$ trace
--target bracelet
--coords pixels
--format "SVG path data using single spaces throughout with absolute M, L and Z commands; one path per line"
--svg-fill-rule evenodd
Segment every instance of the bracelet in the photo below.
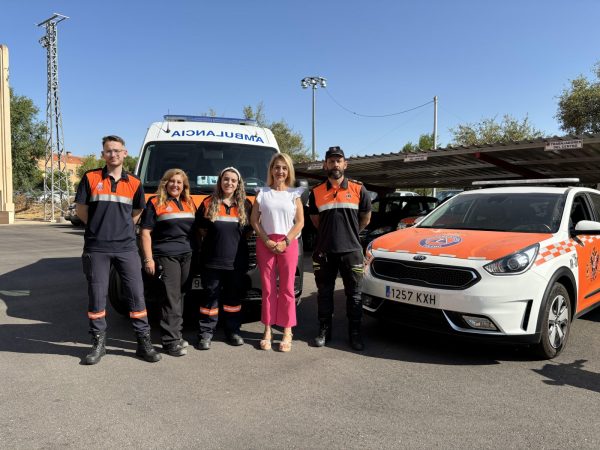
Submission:
M 290 241 L 288 237 L 286 236 L 285 235 L 284 240 L 286 244 L 286 246 L 290 246 Z
M 143 261 L 144 264 L 146 264 L 150 262 L 151 261 L 153 260 L 150 258 L 144 258 Z

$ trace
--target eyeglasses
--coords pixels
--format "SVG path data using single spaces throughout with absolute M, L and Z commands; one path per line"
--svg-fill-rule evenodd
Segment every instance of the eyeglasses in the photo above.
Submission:
M 104 151 L 104 154 L 109 155 L 113 154 L 115 155 L 119 155 L 124 152 L 122 151 L 124 150 L 108 150 Z

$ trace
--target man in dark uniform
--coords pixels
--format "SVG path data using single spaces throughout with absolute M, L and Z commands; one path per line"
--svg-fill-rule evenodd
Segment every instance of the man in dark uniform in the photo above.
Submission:
M 359 182 L 347 179 L 344 175 L 347 164 L 343 150 L 337 146 L 330 147 L 326 153 L 324 166 L 328 179 L 313 188 L 309 197 L 309 214 L 317 232 L 317 240 L 313 256 L 313 267 L 318 293 L 318 308 L 319 332 L 314 341 L 315 346 L 322 347 L 331 339 L 331 334 L 335 280 L 339 271 L 343 281 L 346 298 L 346 312 L 349 322 L 349 337 L 351 347 L 356 350 L 364 350 L 360 329 L 362 313 L 361 286 L 364 270 L 363 252 L 359 239 L 359 232 L 368 225 L 371 215 L 371 202 L 366 188 Z
M 76 206 L 77 214 L 85 224 L 84 249 L 82 256 L 83 269 L 88 282 L 88 316 L 93 348 L 85 359 L 85 364 L 97 364 L 105 354 L 106 328 L 106 302 L 111 264 L 118 272 L 124 287 L 123 292 L 128 297 L 131 321 L 137 336 L 137 345 L 136 355 L 149 362 L 157 362 L 162 358 L 152 346 L 143 290 L 140 259 L 137 249 L 134 225 L 138 220 L 145 205 L 144 193 L 140 180 L 123 169 L 123 163 L 127 153 L 123 139 L 117 136 L 107 136 L 102 139 L 103 150 L 101 155 L 106 162 L 106 167 L 87 171 L 79 184 L 76 196 Z

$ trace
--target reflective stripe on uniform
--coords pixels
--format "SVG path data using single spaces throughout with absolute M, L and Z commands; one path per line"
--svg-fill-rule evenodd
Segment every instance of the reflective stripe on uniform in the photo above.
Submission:
M 143 310 L 141 311 L 131 311 L 129 314 L 130 318 L 134 319 L 138 319 L 143 318 L 147 316 L 147 310 Z
M 218 216 L 215 219 L 215 221 L 234 222 L 238 224 L 239 220 L 237 217 L 223 216 Z
M 88 317 L 90 320 L 94 320 L 98 319 L 103 318 L 106 316 L 106 312 L 104 309 L 103 311 L 95 312 L 88 312 Z
M 90 202 L 106 201 L 111 202 L 127 204 L 132 205 L 133 203 L 133 198 L 130 198 L 123 196 L 112 194 L 98 194 L 90 196 Z
M 189 212 L 181 212 L 179 213 L 171 213 L 158 215 L 156 219 L 157 222 L 167 220 L 179 219 L 184 218 L 189 218 L 193 219 L 195 217 L 193 213 Z
M 241 310 L 241 305 L 235 306 L 223 305 L 223 310 L 226 312 L 233 313 L 242 311 Z
M 208 308 L 200 307 L 200 313 L 206 315 L 210 316 L 214 316 L 218 315 L 218 308 Z
M 343 209 L 341 208 L 348 209 L 356 210 L 360 209 L 358 204 L 350 203 L 344 203 L 338 202 L 340 203 L 329 203 L 322 205 L 318 207 L 318 211 L 321 212 L 328 210 L 335 209 Z

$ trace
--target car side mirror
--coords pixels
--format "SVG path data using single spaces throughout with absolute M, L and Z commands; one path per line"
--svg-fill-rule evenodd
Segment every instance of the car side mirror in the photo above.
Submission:
M 596 235 L 600 234 L 600 222 L 593 221 L 587 220 L 580 220 L 575 226 L 574 230 L 574 234 L 578 235 L 583 234 Z
M 302 187 L 306 189 L 308 189 L 309 185 L 308 180 L 306 179 L 296 179 L 295 184 L 296 187 Z

